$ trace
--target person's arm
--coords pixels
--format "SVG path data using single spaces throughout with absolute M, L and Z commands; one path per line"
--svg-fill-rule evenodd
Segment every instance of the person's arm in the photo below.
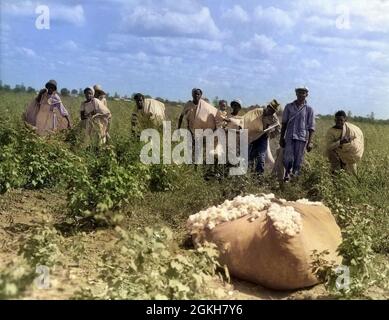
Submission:
M 178 129 L 182 128 L 181 127 L 184 115 L 182 114 L 181 114 L 178 121 Z
M 313 147 L 313 142 L 312 144 L 315 128 L 315 117 L 314 112 L 312 108 L 307 109 L 309 110 L 307 119 L 308 125 L 308 141 L 306 149 L 307 149 L 307 153 L 311 151 Z
M 65 118 L 67 121 L 69 130 L 71 127 L 71 123 L 70 119 L 68 115 L 66 115 Z
M 286 145 L 285 138 L 285 134 L 287 127 L 287 122 L 283 123 L 282 122 L 282 126 L 280 136 L 280 143 L 279 141 L 280 147 L 285 148 L 285 143 Z
M 287 129 L 289 118 L 289 105 L 286 105 L 282 115 L 282 123 L 280 137 L 280 141 L 279 143 L 281 148 L 285 148 L 285 134 Z
M 312 150 L 313 146 L 312 140 L 314 135 L 314 130 L 310 129 L 309 131 L 308 140 L 307 146 L 306 148 L 309 153 Z
M 40 103 L 40 102 L 42 98 L 43 94 L 47 92 L 47 89 L 45 88 L 43 89 L 41 89 L 38 94 L 36 98 L 36 102 Z

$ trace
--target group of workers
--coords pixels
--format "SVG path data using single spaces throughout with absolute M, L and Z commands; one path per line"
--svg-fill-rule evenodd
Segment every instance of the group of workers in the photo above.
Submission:
M 265 169 L 265 163 L 270 162 L 275 169 L 282 170 L 282 181 L 287 182 L 300 175 L 305 153 L 313 149 L 313 138 L 315 130 L 315 114 L 313 109 L 307 102 L 309 91 L 306 87 L 295 88 L 296 100 L 286 105 L 282 113 L 281 124 L 278 115 L 282 106 L 275 98 L 265 106 L 254 108 L 241 116 L 242 102 L 234 99 L 230 104 L 232 111 L 228 113 L 228 102 L 220 99 L 218 107 L 211 105 L 203 96 L 202 90 L 197 88 L 192 90 L 192 99 L 186 103 L 179 117 L 178 128 L 182 128 L 182 123 L 185 117 L 187 126 L 193 137 L 195 129 L 210 129 L 215 130 L 219 128 L 239 131 L 243 129 L 248 129 L 249 157 L 249 162 L 257 173 L 263 174 Z M 326 155 L 330 162 L 332 172 L 343 169 L 351 173 L 356 173 L 356 163 L 361 159 L 364 147 L 363 134 L 359 128 L 348 122 L 344 111 L 338 111 L 335 115 L 335 125 L 328 130 L 326 137 Z M 35 129 L 40 136 L 72 127 L 70 117 L 57 92 L 57 82 L 51 79 L 27 107 L 24 117 L 24 121 Z M 95 140 L 99 145 L 104 144 L 110 139 L 109 132 L 112 115 L 107 105 L 106 94 L 100 85 L 95 85 L 84 89 L 85 101 L 81 102 L 80 111 L 81 126 L 88 141 Z M 165 108 L 163 103 L 154 99 L 145 98 L 140 92 L 133 97 L 137 108 L 131 117 L 132 134 L 140 136 L 139 122 L 145 118 L 155 123 L 166 121 Z M 277 160 L 274 161 L 270 148 L 269 140 L 275 138 L 280 135 L 279 143 L 280 147 L 277 151 Z

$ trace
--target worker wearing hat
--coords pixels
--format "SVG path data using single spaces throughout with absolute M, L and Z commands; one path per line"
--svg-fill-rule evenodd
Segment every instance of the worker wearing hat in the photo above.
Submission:
M 255 170 L 259 175 L 264 173 L 266 158 L 268 154 L 269 150 L 269 138 L 273 138 L 279 133 L 280 129 L 279 121 L 276 113 L 280 108 L 280 103 L 276 99 L 272 99 L 263 109 L 262 116 L 262 122 L 264 133 L 261 134 L 257 139 L 250 143 L 249 148 L 249 163 L 253 166 L 255 162 Z M 267 129 L 269 131 L 264 131 Z
M 291 103 L 286 105 L 283 113 L 280 146 L 284 148 L 283 157 L 283 162 L 285 170 L 284 181 L 287 182 L 294 176 L 299 176 L 304 159 L 305 150 L 310 153 L 313 146 L 312 141 L 315 128 L 315 117 L 313 108 L 307 104 L 306 100 L 308 96 L 309 90 L 306 86 L 301 86 L 294 89 L 297 99 Z

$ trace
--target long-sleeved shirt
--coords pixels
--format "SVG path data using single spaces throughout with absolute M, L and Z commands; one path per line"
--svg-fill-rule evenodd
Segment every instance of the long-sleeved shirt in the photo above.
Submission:
M 287 127 L 285 135 L 285 139 L 290 139 L 302 141 L 308 141 L 308 134 L 309 130 L 315 130 L 315 117 L 313 109 L 305 103 L 302 107 L 304 109 L 300 111 L 300 109 L 297 105 L 297 101 L 293 102 L 288 104 L 285 107 L 282 118 L 282 123 L 285 124 L 287 123 Z

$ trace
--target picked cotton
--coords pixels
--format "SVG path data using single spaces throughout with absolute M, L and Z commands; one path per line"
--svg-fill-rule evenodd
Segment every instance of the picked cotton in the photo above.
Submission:
M 292 237 L 299 233 L 302 229 L 302 221 L 300 213 L 296 212 L 293 207 L 285 206 L 287 207 L 282 207 L 275 203 L 272 203 L 267 212 L 267 216 L 272 220 L 274 226 L 280 233 L 285 234 Z
M 314 202 L 307 200 L 309 199 L 302 198 L 304 199 L 300 199 L 295 202 L 298 203 L 309 205 L 318 206 L 323 206 L 323 203 L 321 202 Z

